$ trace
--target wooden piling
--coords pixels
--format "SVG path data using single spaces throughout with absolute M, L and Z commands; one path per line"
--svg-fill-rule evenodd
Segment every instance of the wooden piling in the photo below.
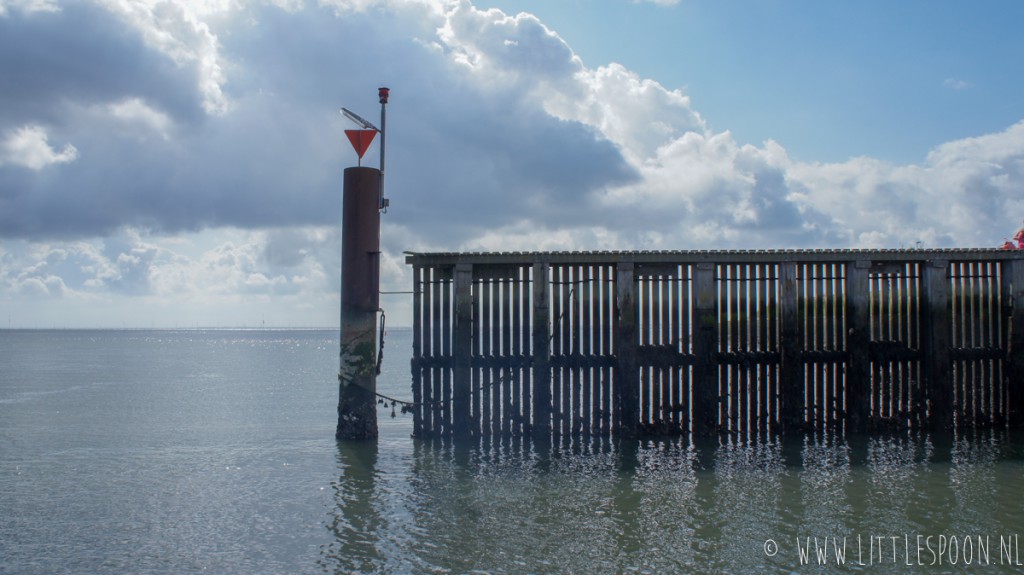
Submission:
M 945 260 L 931 260 L 922 265 L 922 282 L 924 289 L 922 307 L 926 311 L 923 315 L 922 354 L 925 363 L 924 372 L 928 387 L 926 393 L 929 405 L 927 416 L 932 430 L 945 430 L 953 428 L 954 412 L 952 381 L 950 376 L 951 344 L 951 329 L 949 308 L 950 296 L 949 262 Z
M 473 265 L 469 263 L 457 263 L 454 269 L 455 304 L 453 353 L 454 359 L 452 398 L 452 432 L 457 436 L 470 436 L 470 427 L 472 383 L 473 317 Z
M 693 399 L 694 403 L 693 424 L 694 432 L 699 436 L 708 436 L 718 431 L 719 426 L 718 413 L 720 397 L 716 355 L 719 351 L 716 305 L 715 262 L 699 262 L 695 264 L 693 287 L 695 294 L 693 326 Z
M 869 344 L 870 337 L 869 275 L 870 261 L 856 260 L 846 265 L 845 306 L 846 327 L 847 331 L 845 341 L 847 357 L 846 370 L 846 380 L 847 430 L 858 433 L 867 432 L 870 414 L 870 402 L 865 400 L 871 393 Z
M 532 434 L 538 438 L 548 438 L 551 433 L 551 351 L 549 279 L 550 266 L 547 262 L 534 262 L 532 266 L 532 373 Z
M 1009 292 L 1005 297 L 1009 300 L 1010 312 L 1008 320 L 1008 343 L 1007 347 L 1008 359 L 1005 371 L 1008 392 L 1009 416 L 1011 424 L 1019 426 L 1024 425 L 1024 260 L 1004 261 L 1004 277 L 1009 278 Z
M 637 381 L 638 368 L 636 355 L 637 335 L 637 316 L 634 273 L 634 263 L 630 261 L 620 261 L 616 268 L 616 310 L 618 319 L 615 332 L 615 345 L 617 357 L 615 380 L 615 428 L 622 437 L 634 437 L 638 434 L 639 404 L 639 385 Z
M 797 262 L 782 262 L 780 268 L 780 296 L 779 303 L 781 322 L 780 344 L 781 352 L 780 379 L 780 391 L 781 419 L 783 429 L 800 430 L 804 428 L 805 420 L 805 385 L 801 355 L 804 345 L 799 322 L 799 295 L 797 281 Z

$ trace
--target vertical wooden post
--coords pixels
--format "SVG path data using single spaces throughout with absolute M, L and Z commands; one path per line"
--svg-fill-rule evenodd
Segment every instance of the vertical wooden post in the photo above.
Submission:
M 694 404 L 692 428 L 697 435 L 708 436 L 716 432 L 718 427 L 718 406 L 719 398 L 717 361 L 715 355 L 718 351 L 718 329 L 716 311 L 715 262 L 700 262 L 693 266 L 693 288 L 695 292 L 693 351 L 695 358 L 692 383 Z
M 473 264 L 457 263 L 454 270 L 454 292 L 455 306 L 454 313 L 453 370 L 452 411 L 453 433 L 455 437 L 467 437 L 471 434 L 469 422 L 470 416 L 471 375 L 473 322 Z
M 846 263 L 845 303 L 847 364 L 846 369 L 846 429 L 851 432 L 860 433 L 867 431 L 870 414 L 870 403 L 868 399 L 870 392 L 870 357 L 869 350 L 870 336 L 869 277 L 870 261 L 859 260 Z
M 378 435 L 376 409 L 376 347 L 377 313 L 379 309 L 379 278 L 380 236 L 379 187 L 380 171 L 372 168 L 351 167 L 344 170 L 341 272 L 341 291 L 338 424 L 335 432 L 338 439 L 376 439 Z
M 801 356 L 804 343 L 799 323 L 799 308 L 800 304 L 797 279 L 797 263 L 790 261 L 780 263 L 780 297 L 779 301 L 781 321 L 781 335 L 780 339 L 781 363 L 780 372 L 781 416 L 783 430 L 798 430 L 805 426 L 805 383 L 803 379 Z
M 419 265 L 413 265 L 413 356 L 411 360 L 411 367 L 413 378 L 413 435 L 418 437 L 423 435 L 423 419 L 421 411 L 423 404 L 423 395 L 422 391 L 423 381 L 423 343 L 422 332 L 425 323 L 422 317 L 422 297 L 424 268 Z
M 551 346 L 550 321 L 549 280 L 549 263 L 534 262 L 532 272 L 532 380 L 533 384 L 532 403 L 533 420 L 532 434 L 535 438 L 544 439 L 550 438 L 551 430 L 551 368 L 550 362 Z
M 615 345 L 618 358 L 615 391 L 616 399 L 615 404 L 616 420 L 615 425 L 618 435 L 625 437 L 636 437 L 638 432 L 639 414 L 639 388 L 636 352 L 637 344 L 637 326 L 634 269 L 634 262 L 618 262 L 616 269 L 616 308 L 618 320 L 615 335 Z
M 1009 292 L 1002 295 L 1009 300 L 1010 310 L 1007 349 L 1007 359 L 1004 371 L 1005 385 L 1008 392 L 1008 417 L 1010 425 L 1015 427 L 1024 425 L 1024 260 L 1019 259 L 1004 262 L 1004 276 L 1009 278 Z
M 925 389 L 929 402 L 929 424 L 932 430 L 952 429 L 954 412 L 952 371 L 951 366 L 951 318 L 949 310 L 950 296 L 949 262 L 944 260 L 934 260 L 922 263 L 922 274 L 923 302 L 920 309 L 923 316 L 921 324 L 923 334 L 921 338 Z

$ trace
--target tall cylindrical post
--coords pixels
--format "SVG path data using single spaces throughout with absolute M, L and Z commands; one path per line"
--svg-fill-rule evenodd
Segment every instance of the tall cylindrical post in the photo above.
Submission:
M 379 192 L 381 173 L 378 169 L 364 167 L 349 167 L 344 173 L 341 274 L 341 318 L 338 421 L 336 435 L 337 439 L 373 439 L 378 436 L 376 410 L 376 353 L 377 313 L 379 309 L 379 283 L 380 231 Z
M 385 165 L 386 137 L 386 108 L 388 101 L 390 90 L 386 87 L 382 87 L 378 89 L 379 100 L 381 107 L 381 118 L 379 131 L 380 135 L 380 157 L 379 166 L 380 172 L 379 195 L 379 209 L 385 209 L 388 207 L 384 195 L 383 185 Z

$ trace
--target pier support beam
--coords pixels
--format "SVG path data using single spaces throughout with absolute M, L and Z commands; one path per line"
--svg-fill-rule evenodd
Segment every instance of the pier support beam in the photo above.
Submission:
M 376 406 L 376 357 L 377 313 L 379 309 L 379 287 L 380 171 L 374 168 L 350 167 L 344 173 L 341 274 L 341 318 L 338 421 L 336 433 L 337 439 L 374 439 L 378 437 Z
M 537 439 L 549 438 L 551 431 L 551 370 L 550 363 L 551 347 L 550 324 L 549 281 L 549 263 L 535 262 L 532 265 L 532 316 L 531 320 L 532 332 L 532 379 L 533 383 L 532 400 L 532 435 Z
M 845 285 L 846 325 L 847 330 L 846 347 L 847 354 L 846 375 L 846 429 L 851 432 L 860 433 L 867 431 L 871 414 L 869 397 L 871 392 L 870 376 L 871 362 L 869 350 L 870 338 L 869 277 L 870 261 L 858 260 L 850 262 L 846 265 Z
M 619 436 L 630 438 L 637 437 L 639 430 L 639 372 L 636 355 L 637 339 L 637 323 L 634 262 L 618 262 L 616 269 L 616 305 L 618 316 L 615 334 L 615 349 L 618 357 L 615 392 L 616 397 L 615 408 L 616 429 Z
M 799 307 L 800 303 L 798 287 L 797 266 L 796 262 L 783 262 L 780 266 L 780 300 L 781 332 L 780 401 L 782 426 L 784 430 L 795 431 L 805 430 L 807 424 L 806 401 L 806 386 L 801 355 L 804 349 L 804 343 L 799 322 Z
M 1004 292 L 1004 296 L 1009 300 L 1010 314 L 1008 318 L 1008 328 L 1007 362 L 1004 370 L 1006 385 L 1008 392 L 1008 414 L 1009 424 L 1014 427 L 1024 426 L 1024 261 L 1016 260 L 1003 263 L 1004 284 L 1009 282 L 1009 293 Z
M 720 399 L 717 362 L 715 357 L 718 351 L 718 321 L 716 315 L 716 302 L 717 298 L 715 274 L 716 265 L 712 262 L 699 262 L 694 265 L 693 278 L 695 328 L 693 338 L 693 349 L 695 360 L 693 371 L 693 432 L 700 437 L 710 436 L 718 432 L 719 428 L 718 416 Z
M 454 274 L 455 304 L 455 317 L 453 355 L 454 359 L 452 414 L 453 433 L 456 437 L 465 438 L 479 433 L 480 429 L 470 429 L 470 408 L 472 389 L 471 365 L 473 348 L 473 264 L 460 263 L 455 265 Z
M 932 430 L 940 431 L 952 429 L 954 422 L 954 406 L 951 349 L 950 289 L 949 262 L 944 260 L 933 260 L 922 263 L 923 310 L 922 341 L 923 369 L 929 408 L 929 424 Z

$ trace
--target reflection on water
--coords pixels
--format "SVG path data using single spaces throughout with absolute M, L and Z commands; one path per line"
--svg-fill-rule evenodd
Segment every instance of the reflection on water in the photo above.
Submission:
M 469 445 L 438 440 L 415 441 L 411 455 L 391 459 L 384 469 L 375 443 L 338 443 L 339 479 L 333 484 L 336 505 L 327 524 L 336 539 L 321 550 L 320 567 L 327 573 L 687 573 L 822 572 L 813 551 L 802 560 L 799 547 L 807 542 L 831 540 L 829 550 L 845 549 L 839 568 L 834 552 L 826 557 L 832 570 L 910 572 L 921 567 L 905 565 L 923 558 L 906 556 L 904 538 L 966 536 L 992 539 L 991 567 L 1009 568 L 998 555 L 1000 538 L 1024 532 L 1024 507 L 1017 491 L 1024 470 L 1018 441 L 1003 433 L 989 432 L 942 442 L 918 435 L 842 438 L 823 436 L 749 443 L 721 442 L 694 445 L 685 440 L 629 441 L 598 439 L 551 444 L 519 439 L 485 440 Z
M 659 573 L 1024 572 L 1024 566 L 1001 564 L 1001 537 L 1024 534 L 1024 436 L 990 432 L 955 438 L 903 435 L 875 438 L 826 436 L 692 445 L 680 439 L 636 442 L 601 439 L 550 444 L 511 439 L 467 445 L 411 440 L 412 418 L 381 413 L 379 442 L 338 444 L 333 438 L 337 413 L 337 333 L 310 331 L 218 331 L 0 332 L 0 573 L 452 573 Z M 893 564 L 892 536 L 989 537 L 992 564 L 920 569 Z M 411 331 L 391 333 L 388 358 L 378 382 L 383 394 L 408 396 Z M 802 564 L 796 541 L 846 537 L 846 569 Z M 867 566 L 852 565 L 859 541 Z M 1024 559 L 1014 538 L 1008 540 L 1014 559 Z

